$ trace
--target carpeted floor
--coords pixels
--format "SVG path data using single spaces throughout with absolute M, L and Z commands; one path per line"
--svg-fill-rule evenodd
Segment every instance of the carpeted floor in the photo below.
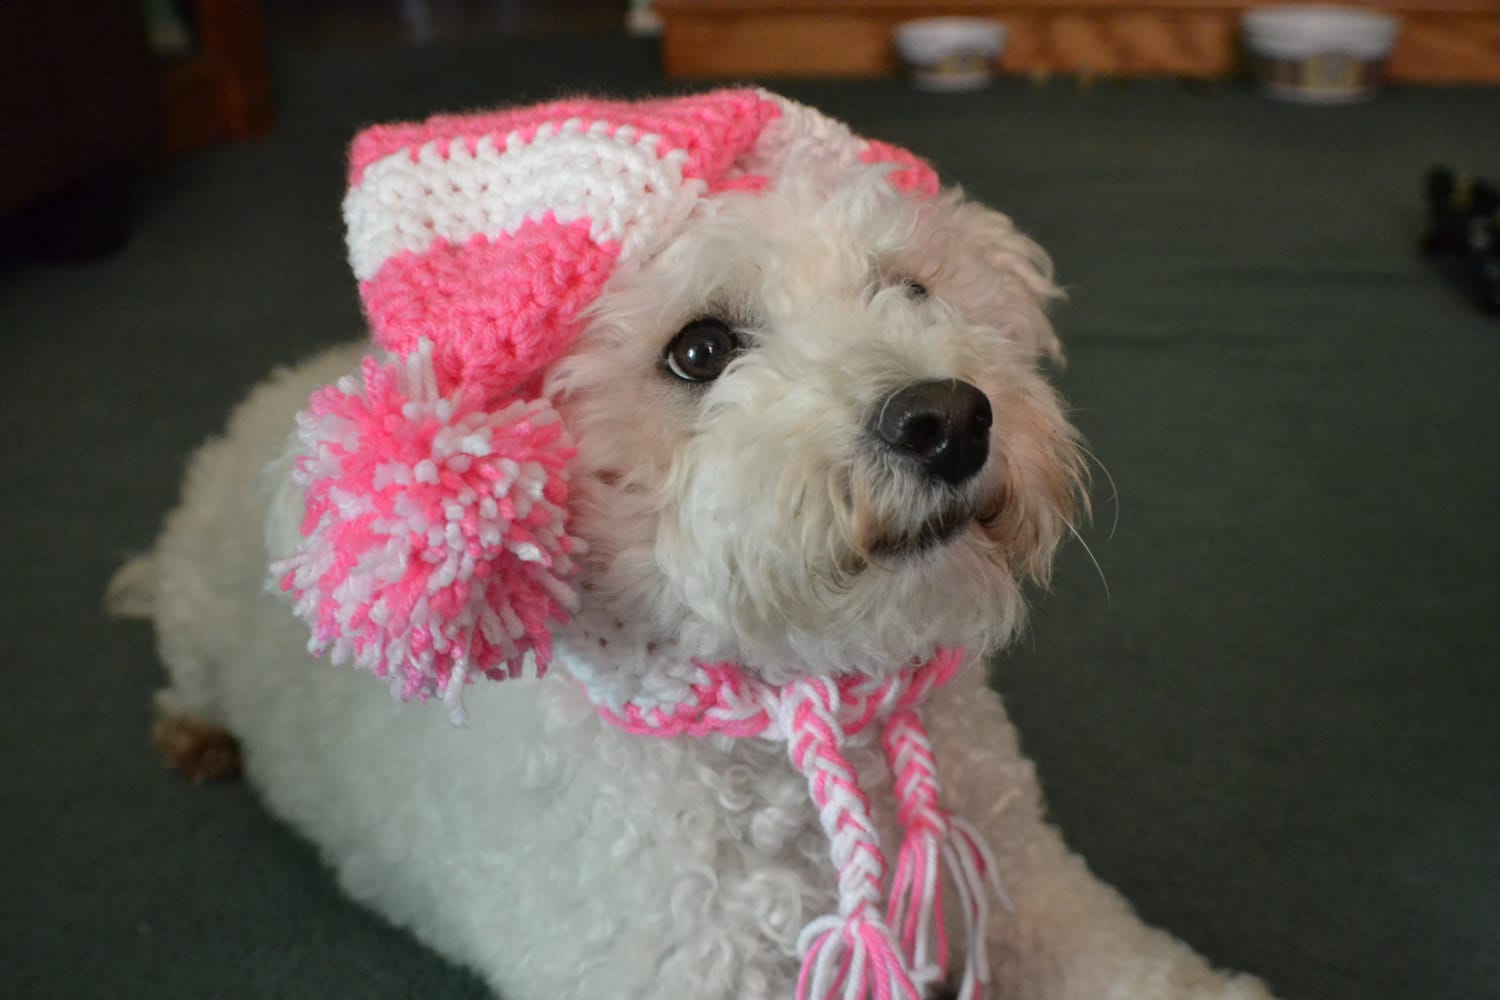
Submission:
M 1500 997 L 1500 325 L 1482 318 L 1415 253 L 1421 171 L 1434 161 L 1500 171 L 1500 91 L 1396 89 L 1365 108 L 1325 109 L 1277 106 L 1237 87 L 1207 92 L 1165 82 L 1090 90 L 1009 82 L 979 96 L 920 97 L 892 82 L 784 85 L 785 92 L 927 155 L 974 194 L 1009 211 L 1053 252 L 1073 299 L 1056 314 L 1072 363 L 1060 380 L 1120 496 L 1100 477 L 1092 545 L 1109 586 L 1072 544 L 1026 638 L 997 674 L 1069 839 L 1145 913 L 1222 963 L 1258 972 L 1291 1000 L 1479 1000 Z M 190 787 L 160 769 L 146 742 L 149 694 L 159 679 L 148 628 L 103 620 L 99 597 L 111 569 L 151 540 L 189 451 L 267 368 L 360 332 L 340 239 L 341 147 L 359 124 L 586 90 L 661 90 L 650 48 L 620 42 L 552 40 L 465 50 L 325 52 L 277 59 L 281 125 L 269 141 L 216 149 L 176 164 L 148 185 L 137 237 L 121 255 L 93 266 L 0 274 L 3 563 L 9 585 L 0 613 L 6 691 L 0 721 L 0 990 L 10 997 L 480 997 L 478 984 L 339 897 L 312 850 L 266 817 L 242 785 Z

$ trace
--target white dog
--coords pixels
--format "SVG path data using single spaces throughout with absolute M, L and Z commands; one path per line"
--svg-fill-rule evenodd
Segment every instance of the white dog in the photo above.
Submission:
M 1024 623 L 1023 582 L 1041 581 L 1083 495 L 1077 439 L 1038 364 L 1060 350 L 1042 308 L 1055 291 L 1046 256 L 1003 216 L 937 187 L 923 163 L 765 91 L 643 103 L 576 102 L 371 131 L 356 144 L 349 201 L 351 256 L 383 353 L 357 378 L 363 345 L 328 353 L 263 383 L 198 455 L 154 554 L 125 568 L 114 587 L 115 608 L 154 616 L 170 683 L 159 695 L 158 739 L 175 765 L 202 777 L 242 763 L 271 809 L 316 843 L 348 892 L 483 977 L 506 1000 L 979 996 L 1055 1000 L 1267 997 L 1253 978 L 1221 976 L 1173 937 L 1145 926 L 1046 826 L 1037 782 L 982 666 Z M 501 462 L 495 501 L 457 484 L 411 535 L 420 552 L 317 546 L 383 496 L 386 520 L 420 521 L 412 491 L 479 468 L 513 426 L 560 433 L 558 460 Z M 445 467 L 376 454 L 362 494 L 349 469 L 405 420 L 458 426 Z M 490 555 L 503 549 L 543 603 L 488 590 Z M 383 675 L 389 684 L 314 661 L 297 610 L 314 625 L 312 647 Z M 428 573 L 402 610 L 381 595 L 412 572 Z M 343 377 L 314 404 L 289 454 L 286 437 L 312 392 Z M 360 433 L 351 427 L 384 390 L 397 400 Z M 543 663 L 557 661 L 545 678 L 487 682 Z M 499 542 L 511 516 L 531 526 L 524 542 Z M 463 586 L 470 603 L 443 612 L 439 598 Z

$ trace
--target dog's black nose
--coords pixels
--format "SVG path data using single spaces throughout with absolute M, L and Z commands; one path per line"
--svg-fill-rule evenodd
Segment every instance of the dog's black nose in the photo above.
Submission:
M 930 474 L 952 485 L 961 484 L 976 474 L 983 466 L 987 458 L 993 414 L 989 399 L 976 387 L 955 378 L 914 383 L 898 389 L 886 398 L 877 410 L 873 427 L 875 434 L 891 448 L 914 456 Z

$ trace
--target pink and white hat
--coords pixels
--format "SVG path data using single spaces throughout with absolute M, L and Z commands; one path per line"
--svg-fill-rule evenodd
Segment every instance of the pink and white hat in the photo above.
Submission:
M 381 357 L 367 357 L 360 372 L 316 393 L 298 423 L 305 452 L 296 469 L 307 499 L 301 546 L 274 569 L 312 631 L 310 649 L 374 671 L 402 698 L 442 696 L 456 711 L 471 676 L 516 677 L 529 658 L 540 675 L 551 658 L 549 631 L 577 606 L 569 581 L 582 543 L 566 532 L 570 438 L 540 388 L 544 372 L 571 349 L 583 311 L 614 277 L 642 266 L 726 192 L 773 188 L 793 162 L 835 171 L 863 164 L 892 163 L 887 180 L 912 197 L 931 197 L 939 187 L 933 170 L 906 150 L 857 137 L 839 122 L 767 91 L 747 89 L 637 102 L 580 100 L 371 128 L 354 139 L 345 212 L 350 260 Z

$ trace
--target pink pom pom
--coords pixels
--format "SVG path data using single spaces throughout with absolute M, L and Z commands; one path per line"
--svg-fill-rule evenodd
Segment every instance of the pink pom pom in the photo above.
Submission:
M 404 361 L 387 367 L 368 357 L 362 366 L 363 386 L 351 376 L 318 392 L 297 421 L 306 453 L 297 461 L 296 480 L 305 490 L 304 538 L 296 553 L 272 566 L 312 630 L 309 651 L 357 665 L 389 679 L 393 693 L 404 699 L 441 696 L 460 720 L 463 687 L 475 672 L 496 680 L 520 675 L 529 654 L 540 677 L 551 658 L 550 625 L 564 622 L 577 603 L 569 582 L 582 543 L 566 533 L 567 464 L 574 452 L 560 418 L 544 399 L 518 399 L 491 413 L 478 387 L 461 387 L 446 399 L 438 393 L 429 344 L 425 342 Z

